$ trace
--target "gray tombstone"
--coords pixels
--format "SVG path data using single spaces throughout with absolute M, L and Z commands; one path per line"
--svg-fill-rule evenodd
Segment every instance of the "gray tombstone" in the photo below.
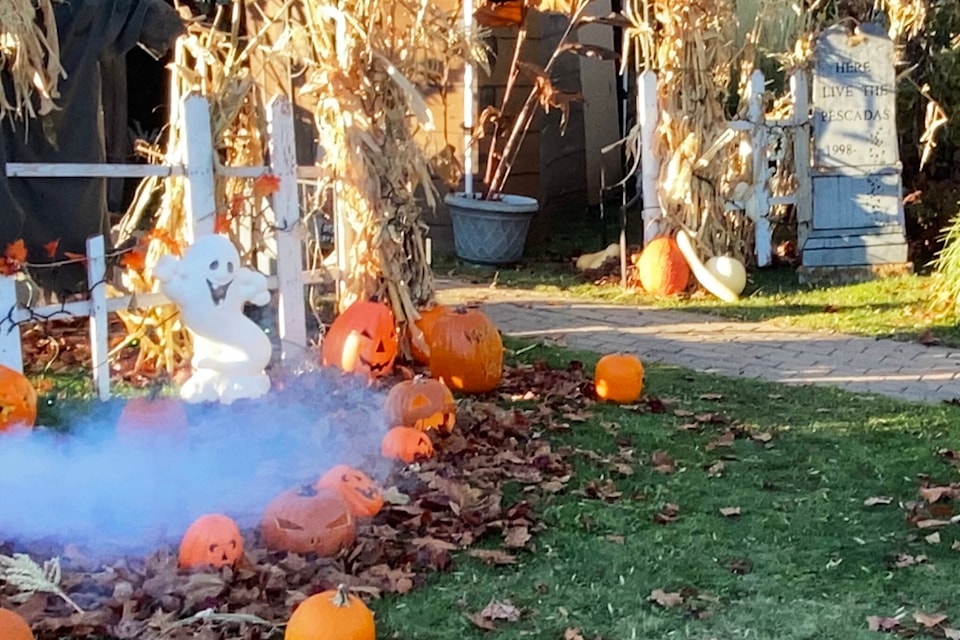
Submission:
M 811 270 L 837 268 L 853 272 L 860 267 L 865 275 L 877 271 L 876 267 L 901 265 L 908 269 L 901 190 L 901 164 L 899 160 L 895 104 L 896 81 L 893 44 L 880 27 L 873 24 L 862 24 L 854 32 L 842 24 L 827 28 L 816 41 L 812 93 L 813 161 L 811 171 L 813 198 L 812 229 L 803 247 L 803 266 L 809 276 Z

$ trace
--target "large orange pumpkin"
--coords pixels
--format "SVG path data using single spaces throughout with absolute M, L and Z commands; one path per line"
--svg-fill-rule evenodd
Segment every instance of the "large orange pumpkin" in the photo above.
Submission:
M 631 403 L 637 401 L 642 393 L 644 373 L 644 368 L 639 358 L 630 354 L 607 354 L 596 363 L 594 379 L 597 396 L 602 399 L 620 403 Z
M 228 565 L 233 566 L 243 554 L 243 539 L 236 523 L 230 517 L 220 514 L 206 514 L 195 520 L 184 534 L 179 547 L 178 563 L 181 569 L 208 565 L 217 568 Z
M 188 420 L 183 402 L 175 398 L 163 397 L 140 396 L 129 399 L 125 404 L 117 423 L 117 433 L 123 439 L 129 441 L 152 441 L 159 437 L 180 441 L 185 439 L 188 429 Z
M 498 329 L 486 314 L 477 309 L 459 307 L 449 313 L 443 314 L 434 324 L 430 344 L 430 371 L 432 376 L 439 379 L 451 389 L 467 393 L 481 393 L 493 390 L 501 381 L 503 370 L 503 344 Z
M 0 639 L 5 640 L 35 640 L 35 637 L 30 627 L 24 619 L 18 614 L 10 610 L 4 608 L 0 608 Z
M 680 251 L 675 240 L 671 237 L 662 236 L 654 239 L 643 249 L 636 266 L 640 282 L 645 291 L 658 296 L 671 296 L 682 292 L 688 285 L 690 274 L 689 266 Z
M 316 485 L 316 489 L 326 489 L 338 492 L 346 501 L 354 515 L 359 518 L 375 516 L 383 507 L 384 499 L 381 490 L 371 478 L 362 472 L 347 465 L 336 465 L 321 477 Z
M 334 320 L 323 339 L 322 348 L 322 365 L 327 366 L 335 366 L 346 372 L 357 372 L 373 378 L 388 374 L 392 371 L 398 347 L 394 313 L 386 305 L 372 301 L 357 301 L 349 307 Z
M 266 506 L 261 523 L 261 531 L 264 542 L 268 548 L 303 554 L 314 552 L 322 556 L 336 555 L 341 549 L 353 543 L 356 533 L 354 515 L 347 503 L 337 492 L 305 485 L 279 494 Z
M 414 322 L 415 328 L 420 330 L 421 334 L 422 340 L 418 340 L 412 327 L 408 330 L 410 341 L 412 355 L 415 361 L 421 364 L 428 365 L 430 357 L 430 350 L 429 346 L 434 326 L 438 318 L 448 312 L 449 308 L 443 305 L 435 304 L 434 306 L 424 309 L 419 310 L 420 317 Z
M 345 585 L 340 585 L 338 589 L 325 591 L 311 596 L 299 604 L 288 621 L 283 640 L 375 640 L 375 624 L 373 614 L 361 599 L 348 593 Z
M 398 459 L 407 463 L 411 463 L 422 457 L 429 458 L 435 454 L 432 442 L 428 436 L 420 430 L 404 426 L 397 426 L 389 430 L 384 436 L 381 442 L 381 453 L 385 458 Z
M 456 405 L 452 393 L 446 385 L 438 380 L 417 375 L 414 379 L 401 381 L 391 388 L 385 401 L 385 414 L 389 424 L 412 427 L 424 431 L 436 429 L 443 433 L 451 433 L 456 421 Z
M 37 395 L 33 386 L 23 374 L 11 368 L 0 365 L 0 432 L 15 426 L 31 427 L 35 424 L 37 412 Z

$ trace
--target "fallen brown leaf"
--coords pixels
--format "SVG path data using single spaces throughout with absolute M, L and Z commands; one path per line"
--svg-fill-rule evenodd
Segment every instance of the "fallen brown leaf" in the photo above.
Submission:
M 900 627 L 900 622 L 895 618 L 875 616 L 868 616 L 867 619 L 868 629 L 872 631 L 894 631 Z
M 716 439 L 712 441 L 705 446 L 705 450 L 710 451 L 719 447 L 730 447 L 735 443 L 736 434 L 729 429 Z
M 662 450 L 656 450 L 651 455 L 651 465 L 654 471 L 665 474 L 671 474 L 675 472 L 677 468 L 676 461 L 666 452 Z
M 685 598 L 678 592 L 666 592 L 661 589 L 655 589 L 649 595 L 648 600 L 653 602 L 665 608 L 671 608 L 683 605 Z
M 888 505 L 892 503 L 893 498 L 889 496 L 875 496 L 867 498 L 863 502 L 864 506 Z
M 948 616 L 943 614 L 929 614 L 922 612 L 915 612 L 913 615 L 915 621 L 921 624 L 927 629 L 937 626 L 946 621 Z
M 724 507 L 719 509 L 722 516 L 729 517 L 741 516 L 741 507 Z
M 673 503 L 666 503 L 661 509 L 661 510 L 654 515 L 654 522 L 658 524 L 667 524 L 675 521 L 679 515 L 679 506 Z
M 480 613 L 479 615 L 489 620 L 503 620 L 513 622 L 519 620 L 521 615 L 521 611 L 509 601 L 491 601 Z

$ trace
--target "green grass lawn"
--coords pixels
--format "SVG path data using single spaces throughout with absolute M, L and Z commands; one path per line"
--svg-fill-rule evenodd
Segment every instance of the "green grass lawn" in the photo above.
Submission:
M 793 388 L 695 373 L 680 368 L 650 365 L 645 393 L 667 402 L 664 413 L 641 412 L 618 406 L 598 405 L 588 420 L 572 424 L 571 431 L 549 434 L 554 446 L 598 453 L 575 455 L 576 474 L 566 491 L 541 499 L 535 508 L 545 527 L 515 567 L 491 567 L 461 556 L 451 572 L 433 577 L 424 589 L 376 601 L 379 637 L 411 640 L 495 638 L 586 639 L 732 638 L 846 640 L 877 637 L 867 627 L 867 616 L 903 616 L 902 623 L 915 630 L 914 612 L 949 615 L 948 623 L 960 628 L 960 605 L 956 598 L 956 578 L 960 564 L 958 524 L 942 527 L 937 543 L 923 539 L 934 531 L 907 524 L 904 503 L 917 500 L 920 478 L 938 484 L 960 481 L 957 470 L 938 451 L 960 449 L 960 408 L 947 405 L 919 405 L 819 388 Z M 508 601 L 522 612 L 520 620 L 499 622 L 495 632 L 480 630 L 465 616 L 479 612 L 492 601 Z M 711 446 L 730 424 L 705 424 L 698 430 L 677 429 L 702 414 L 718 414 L 739 426 L 732 446 Z M 595 357 L 537 346 L 521 355 L 526 362 L 544 358 L 559 367 L 578 357 L 591 369 Z M 680 593 L 684 603 L 668 609 L 647 600 L 654 589 Z M 588 496 L 588 489 L 611 481 L 622 495 L 608 502 Z M 676 461 L 676 472 L 665 474 L 652 469 L 652 452 L 661 451 Z M 669 502 L 680 507 L 675 521 L 658 525 L 653 518 Z M 897 554 L 926 559 L 917 565 L 895 568 Z M 892 503 L 866 507 L 863 501 L 874 496 L 890 496 Z M 723 517 L 720 508 L 739 507 L 740 517 Z M 938 517 L 947 518 L 954 512 L 949 502 L 939 507 Z M 631 460 L 629 468 L 613 469 L 611 461 Z M 945 637 L 940 628 L 916 637 Z M 770 434 L 751 440 L 745 433 Z
M 860 284 L 822 288 L 816 288 L 799 284 L 795 270 L 788 268 L 761 269 L 752 271 L 746 290 L 738 303 L 724 303 L 704 292 L 672 298 L 656 298 L 632 289 L 625 290 L 617 284 L 597 284 L 588 282 L 568 264 L 557 261 L 547 261 L 499 270 L 465 265 L 450 260 L 434 265 L 437 275 L 456 277 L 480 283 L 495 283 L 499 286 L 525 288 L 622 304 L 646 305 L 685 310 L 745 321 L 764 321 L 792 327 L 847 333 L 909 341 L 918 340 L 960 347 L 960 319 L 931 312 L 931 276 L 915 275 L 878 280 Z

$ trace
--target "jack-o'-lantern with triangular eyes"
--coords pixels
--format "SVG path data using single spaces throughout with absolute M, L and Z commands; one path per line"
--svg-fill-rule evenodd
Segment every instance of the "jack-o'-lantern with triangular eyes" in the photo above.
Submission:
M 319 489 L 326 489 L 338 492 L 346 501 L 354 515 L 360 518 L 373 517 L 380 511 L 384 503 L 383 495 L 378 485 L 368 476 L 364 473 L 347 465 L 336 465 L 321 477 L 315 486 Z
M 443 433 L 449 433 L 453 430 L 456 420 L 456 405 L 452 393 L 444 383 L 438 380 L 418 375 L 413 379 L 399 382 L 391 388 L 385 401 L 385 413 L 389 424 L 408 426 L 424 431 L 435 429 Z
M 36 391 L 28 379 L 22 373 L 0 364 L 0 432 L 19 426 L 29 428 L 34 426 L 37 414 L 37 396 Z
M 178 563 L 181 568 L 209 566 L 216 568 L 235 565 L 244 552 L 243 540 L 237 524 L 230 517 L 220 514 L 207 514 L 200 517 L 192 523 L 185 533 L 180 544 Z
M 372 301 L 359 301 L 354 303 L 336 318 L 324 336 L 321 353 L 323 365 L 337 367 L 346 372 L 355 372 L 374 378 L 389 374 L 392 370 L 398 349 L 398 341 L 394 313 L 384 304 Z
M 355 519 L 349 505 L 337 492 L 308 485 L 282 492 L 267 505 L 261 520 L 261 535 L 268 549 L 303 554 L 312 552 L 322 556 L 332 556 L 354 542 L 356 534 Z

